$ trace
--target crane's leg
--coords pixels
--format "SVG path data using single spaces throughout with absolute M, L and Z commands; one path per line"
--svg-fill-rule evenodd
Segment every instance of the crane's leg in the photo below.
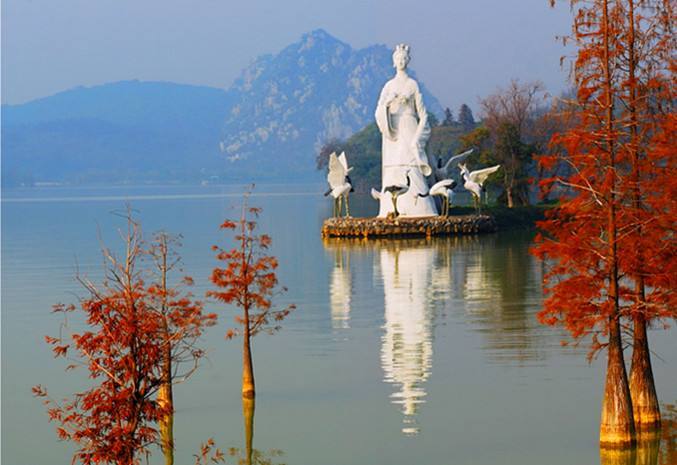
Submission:
M 350 217 L 349 206 L 349 194 L 346 194 L 345 198 L 346 206 L 346 217 Z
M 449 201 L 448 197 L 444 197 L 443 199 L 444 211 L 445 209 L 444 216 L 447 217 L 448 217 L 449 213 Z
M 397 208 L 397 197 L 393 195 L 391 197 L 394 209 L 394 215 L 395 217 L 399 216 L 399 214 Z

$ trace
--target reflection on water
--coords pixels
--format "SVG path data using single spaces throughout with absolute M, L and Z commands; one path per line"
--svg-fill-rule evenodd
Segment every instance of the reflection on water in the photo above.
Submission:
M 636 448 L 626 449 L 600 449 L 600 465 L 672 465 L 676 463 L 677 456 L 674 455 L 674 448 L 672 454 L 661 454 L 661 449 L 665 446 L 661 444 L 661 437 L 659 432 L 647 433 L 638 437 L 638 442 Z
M 264 452 L 253 447 L 254 433 L 254 425 L 255 399 L 242 398 L 245 442 L 245 449 L 230 447 L 227 454 L 236 459 L 238 465 L 276 465 L 275 460 L 284 455 L 283 451 L 276 449 Z
M 425 402 L 426 391 L 423 384 L 430 375 L 432 364 L 432 296 L 430 292 L 433 275 L 441 276 L 443 272 L 433 273 L 435 247 L 426 247 L 423 243 L 393 242 L 382 247 L 379 254 L 379 268 L 382 279 L 384 292 L 384 333 L 382 337 L 381 360 L 385 381 L 394 384 L 398 390 L 391 395 L 392 402 L 400 406 L 405 417 L 402 431 L 406 434 L 417 434 L 419 429 L 414 418 L 418 405 Z
M 527 307 L 540 307 L 542 272 L 541 263 L 528 253 L 530 241 L 528 236 L 517 234 L 503 233 L 499 235 L 465 238 L 457 243 L 455 259 L 462 271 L 463 279 L 463 296 L 467 320 L 473 323 L 473 327 L 485 336 L 486 344 L 483 348 L 491 361 L 501 364 L 515 362 L 522 364 L 534 364 L 544 358 L 543 346 L 547 343 L 540 338 L 543 330 Z
M 352 292 L 352 281 L 350 269 L 350 254 L 341 248 L 335 249 L 335 265 L 332 270 L 330 276 L 330 303 L 332 327 L 336 329 L 346 329 L 350 327 L 350 308 Z
M 494 236 L 432 238 L 387 240 L 333 239 L 325 240 L 325 248 L 333 252 L 334 264 L 330 275 L 329 294 L 332 324 L 333 328 L 348 328 L 353 287 L 350 255 L 367 249 L 373 253 L 372 271 L 375 281 L 381 283 L 383 290 L 384 321 L 381 342 L 381 362 L 385 382 L 396 386 L 390 400 L 401 409 L 404 416 L 403 434 L 416 435 L 420 430 L 416 415 L 421 404 L 425 403 L 426 394 L 425 383 L 432 373 L 434 321 L 440 316 L 460 318 L 469 323 L 469 330 L 481 333 L 485 342 L 482 348 L 489 359 L 498 362 L 524 364 L 542 360 L 539 325 L 526 307 L 541 300 L 540 282 L 542 274 L 539 263 L 528 254 L 529 237 L 522 234 L 515 237 Z
M 661 435 L 661 444 L 659 456 L 659 465 L 671 465 L 677 463 L 677 403 L 672 404 L 666 404 L 662 405 L 661 412 L 662 415 L 660 437 Z

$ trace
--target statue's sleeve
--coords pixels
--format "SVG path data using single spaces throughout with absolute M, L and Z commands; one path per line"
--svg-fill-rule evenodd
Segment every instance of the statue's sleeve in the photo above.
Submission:
M 430 128 L 428 124 L 428 120 L 427 111 L 423 102 L 422 95 L 416 83 L 415 92 L 415 107 L 416 111 L 419 121 L 416 133 L 416 139 L 421 146 L 425 146 L 426 143 L 430 135 Z
M 415 92 L 415 108 L 419 120 L 414 140 L 416 141 L 417 154 L 420 168 L 424 175 L 428 176 L 432 173 L 432 169 L 429 163 L 428 157 L 425 151 L 426 144 L 430 136 L 431 132 L 428 122 L 427 111 L 423 102 L 422 95 L 416 83 Z
M 377 125 L 382 135 L 390 139 L 395 139 L 395 136 L 390 125 L 387 104 L 387 83 L 383 88 L 380 95 L 375 113 L 375 117 Z

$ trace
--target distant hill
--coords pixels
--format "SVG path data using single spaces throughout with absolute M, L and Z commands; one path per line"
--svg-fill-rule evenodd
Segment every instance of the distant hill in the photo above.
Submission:
M 3 185 L 17 184 L 23 181 L 112 182 L 133 182 L 170 180 L 185 181 L 195 180 L 201 177 L 201 170 L 217 171 L 222 167 L 217 142 L 231 102 L 226 91 L 212 88 L 157 82 L 126 81 L 91 87 L 80 87 L 21 105 L 2 105 L 2 153 Z
M 314 159 L 322 144 L 332 139 L 345 139 L 372 122 L 379 93 L 385 82 L 393 76 L 392 51 L 382 44 L 356 50 L 320 29 L 303 36 L 300 41 L 290 45 L 276 55 L 261 57 L 245 70 L 229 91 L 236 101 L 225 124 L 222 148 L 229 159 L 234 160 L 233 164 L 252 165 L 265 161 L 267 170 L 284 169 L 304 175 L 313 174 Z M 440 104 L 421 83 L 421 88 L 428 110 L 439 115 L 442 111 Z
M 195 182 L 203 180 L 264 180 L 319 179 L 314 167 L 315 153 L 324 142 L 332 138 L 346 138 L 373 120 L 373 113 L 381 86 L 393 75 L 390 49 L 381 45 L 355 50 L 322 30 L 315 30 L 276 54 L 258 57 L 241 75 L 228 90 L 163 82 L 125 81 L 90 87 L 80 87 L 23 104 L 2 106 L 2 180 L 4 186 L 36 182 L 106 183 L 111 182 Z M 436 99 L 421 85 L 428 109 L 439 115 L 442 109 Z

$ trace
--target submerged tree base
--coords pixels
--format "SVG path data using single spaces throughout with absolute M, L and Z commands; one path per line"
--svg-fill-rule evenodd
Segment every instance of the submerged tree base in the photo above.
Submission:
M 603 428 L 600 437 L 600 448 L 604 450 L 613 450 L 617 449 L 619 450 L 633 448 L 637 445 L 637 441 L 634 435 L 626 431 L 606 429 Z
M 629 382 L 633 406 L 633 412 L 635 427 L 638 432 L 648 432 L 660 429 L 661 425 L 660 408 L 656 392 L 647 335 L 646 320 L 641 316 L 636 316 L 634 320 L 634 328 L 632 364 Z
M 339 218 L 332 218 L 325 220 L 322 229 L 322 237 L 391 237 L 414 236 L 424 237 L 486 233 L 496 231 L 496 224 L 492 216 L 484 215 L 464 215 L 460 216 L 446 216 L 382 218 L 375 217 L 367 218 L 355 218 L 351 217 Z

